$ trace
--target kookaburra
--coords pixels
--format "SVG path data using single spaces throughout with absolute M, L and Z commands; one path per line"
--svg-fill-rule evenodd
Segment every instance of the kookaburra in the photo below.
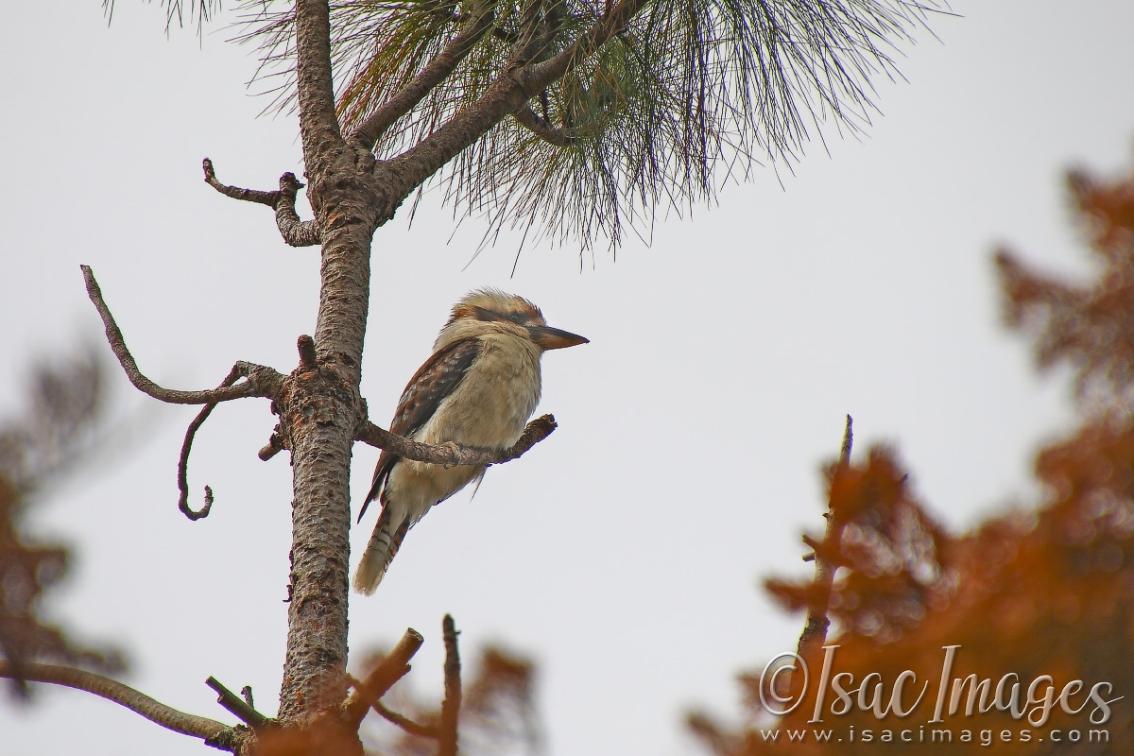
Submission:
M 504 450 L 516 444 L 535 409 L 541 393 L 540 359 L 544 351 L 588 343 L 586 338 L 546 325 L 540 309 L 528 300 L 491 288 L 470 292 L 456 304 L 435 342 L 432 354 L 410 380 L 401 397 L 389 430 L 426 444 L 449 443 Z M 354 578 L 354 589 L 367 594 L 374 592 L 407 533 L 433 505 L 445 500 L 485 473 L 485 466 L 444 466 L 402 459 L 385 449 L 380 454 L 369 492 L 359 514 L 359 520 L 372 500 L 379 499 L 383 507 Z

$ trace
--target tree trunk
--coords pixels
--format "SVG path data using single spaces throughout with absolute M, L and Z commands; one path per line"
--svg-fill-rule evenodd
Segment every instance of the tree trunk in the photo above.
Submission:
M 303 364 L 290 376 L 278 402 L 282 433 L 293 462 L 293 521 L 287 644 L 278 718 L 287 724 L 304 725 L 318 715 L 341 706 L 346 693 L 350 508 L 349 479 L 352 445 L 367 417 L 359 389 L 370 285 L 370 243 L 382 202 L 372 177 L 374 155 L 343 141 L 334 113 L 329 54 L 328 8 L 326 1 L 298 0 L 296 10 L 300 122 L 310 199 L 322 234 L 320 299 L 315 336 L 315 364 Z

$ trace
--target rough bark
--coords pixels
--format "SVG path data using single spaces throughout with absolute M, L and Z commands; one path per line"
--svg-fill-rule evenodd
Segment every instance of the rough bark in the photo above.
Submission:
M 291 451 L 293 470 L 293 526 L 287 644 L 278 718 L 288 724 L 304 725 L 340 706 L 346 696 L 347 624 L 350 513 L 349 476 L 352 443 L 366 413 L 359 392 L 362 350 L 368 306 L 370 238 L 375 228 L 379 200 L 371 176 L 374 158 L 343 142 L 334 111 L 329 54 L 328 7 L 326 1 L 298 0 L 296 8 L 298 98 L 304 158 L 310 185 L 309 194 L 322 240 L 320 297 L 315 339 L 316 365 L 303 364 L 292 374 L 278 400 L 283 445 Z
M 293 456 L 293 527 L 286 655 L 280 698 L 279 718 L 287 723 L 304 724 L 317 714 L 339 706 L 346 695 L 348 569 L 350 513 L 348 495 L 352 437 L 361 408 L 356 388 L 338 379 L 335 372 L 321 368 L 294 373 L 279 401 L 286 443 Z

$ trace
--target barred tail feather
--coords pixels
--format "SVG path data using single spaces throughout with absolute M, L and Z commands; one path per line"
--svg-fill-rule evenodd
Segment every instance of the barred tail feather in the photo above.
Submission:
M 388 505 L 383 508 L 354 577 L 353 584 L 355 591 L 369 595 L 374 593 L 401 544 L 412 522 L 401 511 L 396 512 L 394 507 Z

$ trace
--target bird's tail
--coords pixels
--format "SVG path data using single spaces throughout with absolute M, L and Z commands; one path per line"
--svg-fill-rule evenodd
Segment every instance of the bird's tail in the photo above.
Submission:
M 393 506 L 387 505 L 383 508 L 354 577 L 353 584 L 355 590 L 366 595 L 373 594 L 392 560 L 396 554 L 411 524 L 411 520 Z

